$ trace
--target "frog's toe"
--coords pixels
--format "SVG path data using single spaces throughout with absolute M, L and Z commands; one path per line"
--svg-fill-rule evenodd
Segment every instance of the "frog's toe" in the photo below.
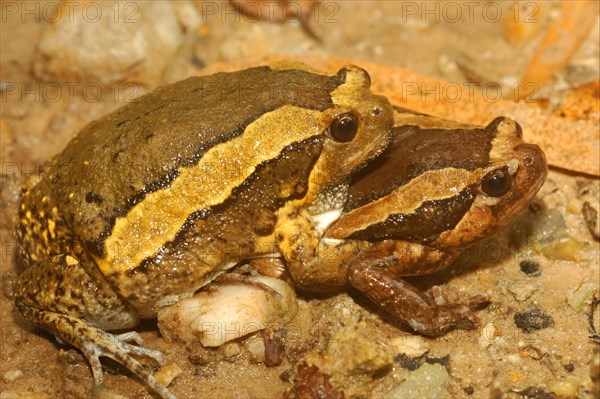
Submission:
M 120 344 L 125 352 L 132 354 L 141 356 L 145 356 L 151 358 L 155 360 L 162 366 L 166 364 L 166 360 L 162 352 L 158 350 L 153 350 L 139 346 L 137 346 L 143 344 L 143 339 L 137 332 L 133 331 L 117 335 L 109 334 L 116 344 Z M 138 345 L 132 345 L 127 343 L 127 341 L 133 341 Z
M 102 330 L 91 327 L 95 330 L 91 339 L 87 340 L 83 339 L 81 349 L 90 363 L 96 386 L 102 384 L 102 378 L 103 372 L 99 357 L 103 356 L 111 358 L 128 368 L 164 399 L 176 399 L 168 389 L 156 380 L 154 376 L 147 371 L 142 364 L 130 355 L 146 356 L 154 359 L 161 365 L 165 364 L 165 360 L 164 356 L 160 351 L 149 349 L 139 346 L 127 343 L 126 341 L 133 341 L 137 344 L 141 344 L 143 340 L 139 334 L 135 332 L 130 332 L 118 335 L 108 333 Z
M 431 290 L 431 294 L 437 307 L 437 322 L 439 331 L 435 331 L 435 336 L 439 332 L 444 332 L 451 329 L 465 329 L 463 330 L 475 329 L 479 324 L 479 320 L 474 311 L 481 309 L 490 303 L 490 299 L 488 295 L 482 294 L 478 294 L 472 295 L 469 299 L 464 302 L 458 303 L 447 303 L 439 286 L 434 286 Z
M 462 305 L 460 305 L 452 310 L 452 320 L 449 324 L 455 329 L 459 329 L 468 330 L 475 329 L 479 324 L 479 318 L 474 314 L 470 308 Z
M 99 358 L 102 354 L 102 352 L 97 346 L 93 344 L 85 341 L 80 349 L 89 361 L 93 375 L 95 384 L 97 386 L 103 384 L 103 370 Z
M 481 309 L 487 306 L 491 303 L 491 299 L 489 295 L 483 294 L 476 294 L 471 296 L 470 296 L 466 304 L 470 309 L 475 310 Z
M 132 341 L 139 345 L 143 343 L 143 338 L 137 332 L 133 331 L 129 332 L 117 335 L 113 335 L 113 337 L 117 340 L 121 342 L 125 342 Z
M 82 351 L 90 363 L 96 385 L 101 385 L 103 380 L 103 371 L 99 358 L 103 356 L 111 358 L 126 367 L 139 378 L 146 383 L 148 387 L 164 399 L 176 399 L 174 395 L 151 374 L 133 355 L 147 356 L 155 359 L 160 363 L 164 363 L 164 357 L 160 351 L 148 349 L 125 342 L 130 341 L 137 343 L 142 343 L 141 337 L 134 332 L 117 335 L 108 333 L 80 318 L 58 313 L 40 310 L 29 306 L 22 305 L 20 311 L 29 319 L 35 321 L 54 333 L 60 341 L 73 345 Z
M 443 332 L 453 329 L 458 329 L 469 330 L 477 328 L 479 324 L 479 319 L 475 313 L 473 308 L 470 303 L 466 304 L 451 304 L 438 307 L 437 317 L 438 315 L 437 325 L 437 329 L 443 330 Z

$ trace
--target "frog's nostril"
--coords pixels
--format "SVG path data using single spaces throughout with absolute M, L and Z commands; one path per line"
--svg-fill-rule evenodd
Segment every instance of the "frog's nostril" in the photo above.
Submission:
M 515 136 L 519 138 L 522 138 L 523 136 L 523 132 L 521 126 L 517 123 L 515 121 Z

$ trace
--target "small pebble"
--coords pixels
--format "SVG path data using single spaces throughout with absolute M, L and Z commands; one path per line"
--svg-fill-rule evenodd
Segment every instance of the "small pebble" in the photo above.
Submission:
M 563 366 L 566 371 L 569 372 L 573 372 L 575 368 L 573 364 L 573 363 L 569 362 L 571 363 L 566 364 Z
M 312 398 L 335 399 L 344 399 L 345 395 L 340 389 L 333 386 L 329 381 L 330 375 L 323 373 L 315 366 L 309 366 L 306 362 L 302 362 L 297 366 L 296 381 L 294 385 L 286 390 L 283 395 L 283 399 L 299 399 Z
M 239 343 L 237 342 L 226 342 L 222 347 L 224 356 L 229 359 L 241 353 L 242 349 Z
M 118 393 L 112 389 L 107 386 L 102 385 L 98 385 L 93 388 L 90 396 L 95 399 L 129 399 L 129 398 Z
M 399 354 L 394 357 L 394 362 L 400 366 L 401 367 L 407 369 L 411 371 L 417 370 L 421 365 L 421 362 L 419 358 L 414 358 L 410 357 L 403 353 Z
M 472 385 L 470 385 L 468 386 L 463 388 L 463 391 L 468 395 L 472 395 L 475 391 Z
M 524 260 L 519 263 L 520 269 L 522 272 L 529 276 L 536 277 L 541 275 L 540 265 L 537 261 L 533 260 Z
M 12 390 L 8 390 L 0 393 L 0 399 L 52 399 L 48 394 L 42 392 L 20 391 Z
M 374 339 L 373 334 L 360 327 L 347 327 L 339 330 L 331 336 L 325 349 L 313 348 L 304 358 L 308 363 L 318 367 L 321 372 L 338 378 L 345 376 L 354 379 L 361 375 L 370 376 L 380 373 L 392 365 L 394 360 L 389 348 L 382 340 Z
M 568 290 L 566 296 L 567 304 L 575 311 L 581 313 L 588 312 L 594 298 L 598 291 L 597 283 L 587 279 L 582 281 L 576 286 Z
M 561 398 L 575 398 L 582 382 L 579 378 L 573 376 L 569 376 L 561 380 L 555 382 L 549 386 L 549 390 Z
M 14 292 L 14 288 L 17 278 L 16 273 L 6 271 L 2 273 L 2 292 L 5 297 L 9 299 L 13 299 Z
M 177 364 L 173 363 L 160 368 L 157 372 L 154 373 L 154 377 L 158 380 L 158 382 L 165 386 L 169 386 L 175 378 L 179 376 L 182 372 L 182 370 Z
M 514 317 L 515 324 L 520 328 L 526 332 L 532 332 L 536 330 L 541 330 L 553 325 L 554 321 L 552 317 L 547 313 L 541 309 L 536 307 L 532 307 L 521 312 L 517 312 Z
M 425 354 L 428 350 L 427 343 L 423 337 L 415 335 L 411 335 L 409 336 L 401 336 L 391 341 L 391 345 L 397 350 L 397 353 L 402 353 L 409 357 L 415 358 L 420 357 Z
M 539 290 L 540 286 L 532 284 L 527 281 L 514 281 L 508 285 L 507 290 L 518 302 L 523 302 L 529 299 L 535 292 Z
M 18 370 L 9 370 L 3 373 L 2 376 L 2 381 L 6 383 L 10 383 L 15 381 L 23 376 L 23 372 L 22 371 L 17 369 Z
M 285 345 L 284 340 L 287 334 L 285 329 L 281 329 L 273 332 L 271 331 L 262 331 L 261 334 L 263 339 L 264 345 L 264 349 L 265 364 L 270 367 L 278 366 L 283 362 L 285 354 Z
M 581 242 L 570 236 L 559 237 L 557 240 L 541 246 L 541 253 L 548 258 L 555 260 L 563 260 L 577 262 L 592 260 L 596 254 L 596 248 L 588 242 Z
M 543 210 L 538 213 L 535 223 L 531 220 L 518 220 L 513 226 L 515 239 L 526 239 L 531 240 L 531 249 L 525 252 L 522 256 L 528 253 L 532 256 L 535 254 L 542 254 L 548 258 L 553 260 L 582 261 L 592 261 L 596 255 L 597 251 L 595 246 L 588 242 L 583 242 L 574 238 L 567 233 L 566 223 L 563 216 L 558 209 L 552 208 L 553 209 Z
M 265 345 L 263 339 L 257 335 L 255 335 L 244 343 L 245 348 L 250 352 L 252 361 L 257 363 L 260 362 L 264 362 L 265 358 Z
M 435 398 L 444 397 L 447 393 L 447 388 L 450 382 L 449 374 L 444 366 L 437 364 L 428 364 L 426 363 L 417 370 L 410 373 L 409 377 L 401 384 L 387 392 L 385 396 L 387 399 L 404 398 Z

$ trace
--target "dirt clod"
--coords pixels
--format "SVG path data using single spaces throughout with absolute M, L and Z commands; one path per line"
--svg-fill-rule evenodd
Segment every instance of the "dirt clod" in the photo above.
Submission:
M 306 362 L 302 362 L 298 367 L 297 383 L 291 388 L 286 391 L 283 397 L 285 399 L 343 399 L 345 396 L 343 391 L 334 388 L 329 382 L 330 376 L 320 372 L 317 367 L 307 365 Z

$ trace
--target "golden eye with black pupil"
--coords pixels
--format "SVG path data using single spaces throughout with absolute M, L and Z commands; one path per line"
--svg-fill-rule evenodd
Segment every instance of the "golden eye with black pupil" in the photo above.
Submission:
M 485 175 L 482 180 L 481 186 L 481 190 L 486 194 L 491 197 L 500 197 L 508 192 L 510 188 L 511 184 L 511 177 L 508 172 L 508 167 L 503 167 L 503 168 L 492 171 Z
M 333 139 L 338 142 L 348 142 L 352 140 L 355 136 L 358 130 L 358 117 L 353 113 L 349 112 L 340 115 L 336 117 L 333 121 L 330 126 L 330 133 Z

